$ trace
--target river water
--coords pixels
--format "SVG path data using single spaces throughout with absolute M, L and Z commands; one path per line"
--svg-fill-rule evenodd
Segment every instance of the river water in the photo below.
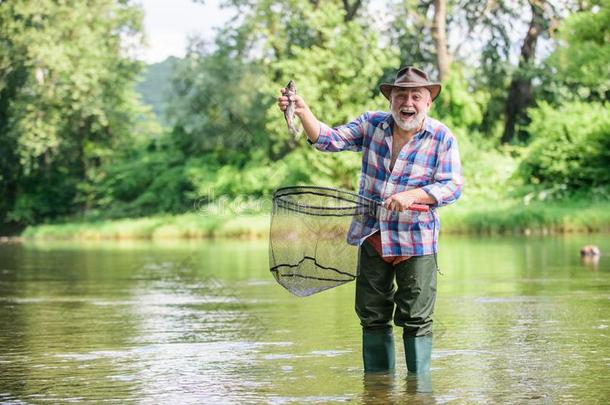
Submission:
M 0 243 L 0 402 L 7 403 L 201 403 L 449 403 L 453 404 L 496 403 L 608 403 L 610 399 L 610 256 L 602 256 L 598 264 L 582 263 L 578 251 L 582 245 L 593 243 L 610 253 L 609 235 L 570 235 L 557 237 L 443 237 L 441 241 L 439 288 L 435 317 L 435 334 L 431 381 L 420 381 L 407 375 L 402 348 L 397 344 L 397 372 L 393 375 L 362 376 L 359 326 L 354 310 L 353 283 L 306 298 L 296 298 L 277 285 L 268 270 L 267 242 L 213 241 L 163 243 Z M 398 343 L 401 330 L 395 330 Z

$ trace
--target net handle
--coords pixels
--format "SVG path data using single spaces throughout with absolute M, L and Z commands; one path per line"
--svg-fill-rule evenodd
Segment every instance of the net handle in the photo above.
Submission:
M 425 204 L 421 204 L 413 203 L 406 209 L 408 210 L 420 212 L 429 212 L 430 210 L 430 206 Z M 384 204 L 383 202 L 374 201 L 374 203 L 386 209 L 387 209 Z
M 430 210 L 430 209 L 429 205 L 423 204 L 412 204 L 408 207 L 408 211 L 409 210 L 420 212 L 429 212 Z

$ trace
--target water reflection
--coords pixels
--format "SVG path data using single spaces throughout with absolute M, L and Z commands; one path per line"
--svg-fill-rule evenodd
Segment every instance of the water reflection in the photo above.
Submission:
M 581 255 L 581 260 L 584 265 L 589 266 L 595 269 L 596 271 L 599 267 L 600 259 L 600 255 Z
M 414 374 L 408 373 L 406 379 L 406 390 L 408 393 L 421 394 L 430 394 L 433 392 L 432 379 L 432 374 L 430 373 Z M 427 396 L 419 396 L 424 398 Z
M 362 380 L 363 389 L 360 403 L 366 404 L 401 404 L 405 403 L 414 404 L 435 404 L 437 401 L 433 394 L 431 373 L 419 374 L 413 374 L 409 373 L 405 376 L 400 373 L 367 373 L 363 375 Z
M 363 375 L 363 385 L 362 404 L 389 404 L 396 403 L 398 399 L 395 391 L 396 387 L 396 380 L 398 379 L 394 373 L 367 373 Z

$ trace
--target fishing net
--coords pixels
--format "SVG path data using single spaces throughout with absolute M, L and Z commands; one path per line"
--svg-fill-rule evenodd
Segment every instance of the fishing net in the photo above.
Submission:
M 357 275 L 359 233 L 368 224 L 374 223 L 380 204 L 375 201 L 350 192 L 330 188 L 307 186 L 279 188 L 274 194 L 270 233 L 270 269 L 278 283 L 297 296 L 306 296 L 326 290 L 354 280 Z

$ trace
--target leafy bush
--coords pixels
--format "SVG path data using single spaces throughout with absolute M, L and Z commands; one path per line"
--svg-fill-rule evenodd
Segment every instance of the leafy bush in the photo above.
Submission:
M 31 224 L 68 215 L 76 209 L 75 199 L 76 181 L 74 177 L 68 175 L 64 172 L 52 168 L 41 175 L 37 176 L 32 175 L 25 177 L 21 180 L 21 187 L 18 195 L 12 208 L 7 215 L 7 220 L 19 223 Z
M 253 159 L 241 167 L 234 165 L 219 165 L 213 157 L 209 155 L 204 158 L 194 158 L 189 160 L 185 172 L 195 192 L 190 194 L 191 199 L 197 199 L 198 204 L 205 204 L 223 198 L 251 197 L 256 198 L 270 196 L 275 189 L 283 186 L 305 184 L 311 184 L 342 187 L 352 190 L 356 189 L 360 168 L 361 155 L 354 153 L 329 154 L 316 151 L 312 148 L 304 146 L 291 152 L 282 159 L 273 162 Z
M 517 184 L 512 179 L 519 163 L 519 158 L 514 155 L 514 150 L 506 149 L 498 149 L 494 147 L 495 141 L 480 133 L 456 128 L 454 134 L 458 140 L 464 185 L 461 198 L 459 204 L 471 204 L 478 202 L 503 201 Z
M 574 191 L 586 188 L 607 187 L 610 181 L 610 117 L 608 104 L 575 102 L 570 102 L 556 108 L 544 103 L 530 111 L 531 122 L 528 129 L 534 138 L 519 169 L 519 173 L 526 183 L 548 187 L 552 185 L 561 190 Z
M 158 213 L 171 213 L 182 212 L 190 205 L 185 196 L 193 189 L 185 175 L 184 158 L 181 153 L 172 149 L 161 149 L 149 151 L 144 148 L 136 148 L 116 158 L 114 162 L 103 167 L 103 172 L 92 186 L 95 193 L 95 206 L 87 213 L 89 217 L 95 217 L 99 213 L 102 217 L 109 218 L 132 216 L 138 217 Z

